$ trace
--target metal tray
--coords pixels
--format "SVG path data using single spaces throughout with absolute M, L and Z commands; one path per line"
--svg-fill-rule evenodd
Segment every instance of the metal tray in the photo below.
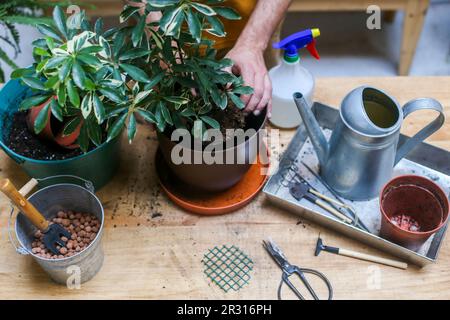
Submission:
M 437 260 L 439 250 L 448 226 L 448 223 L 425 244 L 417 253 L 378 236 L 377 231 L 373 228 L 368 232 L 354 226 L 343 223 L 313 204 L 305 200 L 297 201 L 287 193 L 283 182 L 286 178 L 286 170 L 295 167 L 299 167 L 300 158 L 309 165 L 314 166 L 311 162 L 317 161 L 314 152 L 305 149 L 309 140 L 306 134 L 305 127 L 301 124 L 286 151 L 281 156 L 277 172 L 271 176 L 263 190 L 270 200 L 276 204 L 292 211 L 310 220 L 342 233 L 350 237 L 398 257 L 415 265 L 422 266 Z M 414 166 L 422 169 L 419 174 L 425 172 L 428 177 L 437 176 L 441 177 L 439 184 L 445 183 L 444 190 L 449 191 L 450 187 L 450 153 L 441 149 L 422 142 L 403 160 L 398 164 L 396 168 L 404 161 L 403 167 Z M 326 131 L 332 129 L 339 114 L 337 109 L 315 102 L 312 109 L 321 127 Z M 314 187 L 326 193 L 319 182 L 308 180 Z M 377 222 L 364 220 L 364 213 L 358 212 L 359 216 L 366 225 L 372 222 L 375 226 Z M 400 142 L 406 137 L 401 135 Z M 415 169 L 410 171 L 416 173 Z M 376 214 L 379 220 L 378 211 Z

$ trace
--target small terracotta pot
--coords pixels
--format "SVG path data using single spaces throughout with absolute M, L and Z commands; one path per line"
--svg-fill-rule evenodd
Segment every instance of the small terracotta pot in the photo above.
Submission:
M 403 175 L 395 178 L 388 182 L 383 188 L 380 195 L 381 226 L 380 235 L 384 238 L 403 246 L 416 252 L 429 237 L 438 231 L 447 223 L 449 211 L 449 201 L 444 191 L 435 183 L 427 178 L 415 175 Z M 392 221 L 392 218 L 400 215 L 404 215 L 414 219 L 418 224 L 420 229 L 416 231 L 405 230 Z
M 82 121 L 78 126 L 72 133 L 67 136 L 63 134 L 62 126 L 59 130 L 54 129 L 52 125 L 52 116 L 50 108 L 48 114 L 49 120 L 43 130 L 39 133 L 39 137 L 44 139 L 49 140 L 54 142 L 62 147 L 69 149 L 75 149 L 79 147 L 79 146 L 76 142 L 80 133 Z M 40 112 L 47 104 L 49 101 L 48 99 L 47 101 L 38 106 L 31 108 L 28 113 L 27 119 L 27 123 L 30 131 L 34 132 L 34 125 L 37 117 Z M 56 99 L 54 97 L 50 99 Z

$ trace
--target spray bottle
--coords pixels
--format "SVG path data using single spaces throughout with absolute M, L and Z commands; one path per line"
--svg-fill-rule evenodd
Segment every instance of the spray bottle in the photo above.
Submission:
M 273 107 L 270 122 L 274 125 L 281 128 L 294 128 L 300 125 L 302 121 L 292 97 L 294 92 L 301 92 L 310 106 L 312 102 L 314 87 L 314 79 L 311 73 L 301 65 L 298 50 L 306 47 L 310 54 L 317 59 L 320 58 L 315 46 L 316 39 L 320 34 L 320 29 L 307 29 L 291 35 L 277 43 L 273 43 L 273 48 L 284 50 L 284 55 L 281 63 L 270 70 L 269 75 L 272 82 L 273 91 L 272 95 Z

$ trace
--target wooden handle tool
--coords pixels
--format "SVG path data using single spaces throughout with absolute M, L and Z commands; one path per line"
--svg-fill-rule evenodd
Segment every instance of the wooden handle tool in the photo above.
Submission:
M 346 223 L 351 224 L 353 223 L 353 220 L 349 218 L 342 213 L 332 207 L 324 201 L 319 199 L 318 198 L 315 202 L 315 204 L 316 204 L 334 215 L 335 216 L 341 220 Z
M 399 261 L 380 257 L 363 253 L 340 248 L 338 254 L 340 255 L 358 259 L 361 260 L 373 262 L 381 264 L 398 268 L 403 269 L 407 269 L 408 265 L 406 263 Z
M 49 222 L 45 218 L 16 188 L 9 179 L 2 179 L 0 182 L 0 189 L 19 209 L 30 221 L 36 227 L 43 232 L 47 231 L 49 227 Z M 27 193 L 32 189 L 33 189 L 35 185 L 33 187 L 34 182 L 29 184 L 31 185 L 26 184 L 21 190 Z
M 367 254 L 336 247 L 324 245 L 322 240 L 319 235 L 319 237 L 317 241 L 314 255 L 317 256 L 323 251 L 335 254 L 349 257 L 354 258 L 361 260 L 368 261 L 398 268 L 403 269 L 407 269 L 408 264 L 400 261 L 384 258 L 377 256 Z

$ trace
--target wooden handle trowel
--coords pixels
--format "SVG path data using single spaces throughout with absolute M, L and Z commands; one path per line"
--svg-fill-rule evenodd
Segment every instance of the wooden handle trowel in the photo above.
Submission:
M 9 179 L 2 179 L 0 182 L 0 189 L 18 208 L 30 221 L 35 226 L 43 233 L 43 242 L 47 249 L 48 249 L 55 254 L 60 254 L 58 248 L 57 250 L 56 245 L 60 245 L 62 247 L 66 246 L 66 242 L 61 239 L 63 236 L 70 239 L 71 235 L 64 227 L 56 223 L 50 224 L 40 212 L 19 192 Z

